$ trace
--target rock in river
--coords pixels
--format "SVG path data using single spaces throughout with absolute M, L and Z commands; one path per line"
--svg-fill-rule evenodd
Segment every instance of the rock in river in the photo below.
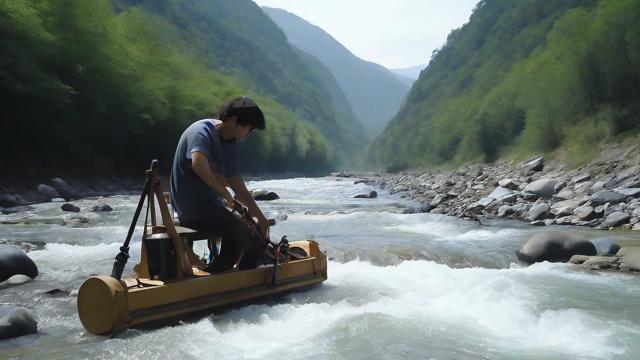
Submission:
M 37 267 L 31 258 L 19 248 L 15 246 L 0 244 L 0 282 L 4 281 L 16 274 L 26 275 L 32 278 L 36 277 L 38 275 L 38 271 Z
M 80 212 L 80 208 L 74 205 L 69 203 L 66 203 L 61 206 L 61 209 L 66 212 Z
M 274 200 L 281 198 L 274 192 L 263 189 L 256 189 L 251 191 L 251 195 L 255 200 L 260 201 L 269 200 L 267 201 Z
M 367 194 L 358 194 L 353 197 L 355 198 L 376 198 L 377 196 L 377 192 L 375 191 L 371 191 Z
M 596 255 L 596 248 L 590 241 L 576 234 L 565 232 L 549 231 L 539 233 L 534 235 L 522 246 L 516 252 L 517 258 L 528 264 L 544 261 L 557 262 L 566 262 L 574 255 Z
M 18 306 L 5 304 L 0 304 L 0 340 L 18 337 L 23 335 L 32 334 L 37 332 L 37 323 L 26 309 Z

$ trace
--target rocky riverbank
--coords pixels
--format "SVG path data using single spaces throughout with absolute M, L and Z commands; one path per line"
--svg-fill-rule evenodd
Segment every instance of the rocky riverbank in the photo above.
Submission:
M 602 229 L 622 229 L 640 231 L 640 159 L 638 146 L 626 147 L 611 147 L 603 150 L 602 154 L 587 165 L 576 169 L 568 169 L 566 165 L 556 161 L 546 162 L 543 156 L 520 163 L 512 162 L 463 166 L 452 170 L 409 170 L 394 174 L 388 173 L 376 173 L 358 174 L 359 181 L 374 184 L 400 197 L 415 199 L 423 205 L 419 208 L 406 211 L 435 213 L 479 220 L 492 218 L 515 219 L 542 226 L 555 224 L 585 226 Z

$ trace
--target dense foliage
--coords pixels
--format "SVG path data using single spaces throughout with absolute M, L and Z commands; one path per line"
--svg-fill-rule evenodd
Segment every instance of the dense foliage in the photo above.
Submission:
M 304 58 L 288 45 L 283 34 L 252 1 L 107 1 L 54 1 L 0 0 L 0 135 L 0 162 L 4 178 L 20 173 L 22 178 L 61 169 L 69 173 L 139 172 L 154 157 L 159 157 L 167 169 L 181 131 L 195 120 L 213 115 L 220 104 L 236 96 L 247 95 L 254 97 L 264 110 L 267 118 L 267 129 L 242 144 L 245 168 L 250 171 L 322 171 L 335 165 L 337 150 L 355 150 L 365 141 L 358 133 L 359 125 L 348 107 L 340 107 L 340 94 L 334 94 L 318 65 Z
M 640 129 L 640 8 L 638 0 L 483 0 L 478 3 L 468 24 L 450 34 L 445 45 L 434 54 L 430 63 L 410 92 L 406 104 L 381 136 L 370 147 L 370 156 L 380 164 L 408 163 L 412 165 L 491 161 L 501 157 L 536 152 L 568 151 L 574 157 L 587 156 L 597 150 L 598 143 L 614 140 Z

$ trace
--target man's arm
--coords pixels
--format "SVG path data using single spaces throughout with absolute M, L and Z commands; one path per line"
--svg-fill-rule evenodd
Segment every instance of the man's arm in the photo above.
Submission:
M 240 176 L 233 176 L 226 179 L 240 201 L 247 206 L 250 215 L 257 218 L 259 227 L 262 234 L 267 239 L 268 231 L 268 222 L 266 218 L 259 208 L 255 201 L 248 190 L 243 180 Z
M 191 166 L 194 171 L 200 178 L 204 182 L 223 197 L 227 203 L 227 207 L 233 207 L 234 200 L 230 193 L 227 190 L 224 185 L 219 182 L 214 175 L 209 164 L 209 160 L 203 152 L 197 151 L 191 152 L 192 162 Z

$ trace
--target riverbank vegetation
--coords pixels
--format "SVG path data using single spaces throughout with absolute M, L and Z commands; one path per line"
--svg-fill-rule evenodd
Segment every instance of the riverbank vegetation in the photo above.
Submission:
M 640 125 L 640 2 L 633 0 L 525 0 L 516 2 L 505 0 L 483 0 L 478 3 L 468 23 L 450 34 L 445 45 L 433 54 L 430 64 L 414 85 L 403 108 L 381 136 L 374 141 L 368 153 L 374 162 L 388 166 L 450 164 L 493 161 L 505 157 L 526 157 L 533 153 L 569 152 L 568 158 L 585 162 L 600 149 L 598 145 L 638 134 Z
M 0 166 L 8 170 L 2 177 L 27 177 L 56 172 L 97 174 L 138 172 L 157 156 L 168 169 L 179 135 L 193 121 L 214 115 L 218 106 L 236 96 L 247 95 L 254 97 L 267 114 L 267 130 L 243 143 L 244 169 L 252 173 L 293 171 L 316 172 L 328 170 L 365 145 L 364 133 L 335 82 L 326 69 L 289 46 L 283 34 L 253 2 L 246 0 L 229 2 L 212 0 L 188 1 L 54 1 L 2 0 L 0 4 L 0 114 L 1 118 Z

